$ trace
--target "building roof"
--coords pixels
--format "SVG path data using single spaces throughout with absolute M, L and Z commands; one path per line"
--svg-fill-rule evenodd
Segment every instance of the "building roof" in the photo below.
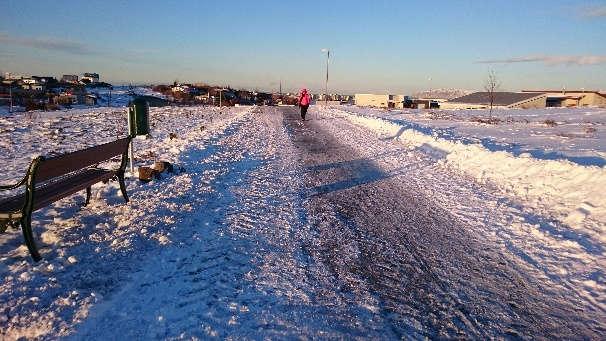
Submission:
M 543 93 L 533 93 L 499 92 L 494 92 L 494 98 L 493 105 L 498 106 L 507 106 L 518 102 L 527 100 L 536 97 L 543 95 Z M 471 94 L 452 99 L 447 102 L 464 103 L 475 104 L 490 105 L 490 92 L 476 92 Z
M 566 91 L 558 90 L 547 90 L 543 91 L 531 90 L 522 90 L 522 92 L 529 93 L 539 93 L 537 92 L 546 93 L 550 98 L 557 97 L 559 96 L 557 95 L 567 96 L 571 94 L 573 94 L 577 95 L 581 94 L 580 98 L 584 96 L 586 94 L 595 94 L 602 97 L 606 98 L 606 93 L 601 93 L 603 92 L 593 90 L 589 91 L 585 90 L 564 90 Z

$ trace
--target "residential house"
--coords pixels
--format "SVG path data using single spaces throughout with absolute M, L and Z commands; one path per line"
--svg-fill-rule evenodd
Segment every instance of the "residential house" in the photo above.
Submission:
M 28 78 L 28 82 L 22 82 L 21 87 L 22 89 L 27 90 L 41 91 L 45 91 L 46 88 L 44 84 L 41 84 L 35 81 L 33 82 L 29 81 L 29 79 Z
M 197 101 L 204 103 L 208 103 L 210 99 L 210 96 L 208 92 L 198 95 L 194 96 L 194 99 Z
M 76 75 L 63 75 L 61 79 L 61 82 L 65 83 L 69 83 L 76 84 L 78 83 L 78 76 Z
M 22 75 L 13 74 L 9 72 L 5 72 L 4 77 L 5 80 L 15 81 L 20 80 L 24 78 Z
M 72 105 L 78 104 L 78 98 L 77 96 L 70 93 L 63 92 L 61 94 L 54 96 L 52 100 L 54 104 L 59 105 L 71 106 Z
M 177 92 L 190 93 L 191 88 L 189 85 L 185 84 L 178 84 L 171 87 L 171 89 L 172 92 Z
M 20 83 L 23 84 L 34 84 L 38 83 L 38 80 L 32 77 L 27 77 L 29 78 L 24 78 L 20 79 Z
M 243 90 L 237 90 L 235 93 L 238 99 L 245 101 L 254 101 L 254 95 L 251 91 Z
M 84 72 L 83 77 L 81 77 L 81 82 L 85 83 L 90 84 L 98 83 L 100 78 L 98 73 L 85 73 Z
M 49 76 L 32 76 L 31 78 L 37 81 L 38 83 L 46 85 L 58 83 L 55 77 Z

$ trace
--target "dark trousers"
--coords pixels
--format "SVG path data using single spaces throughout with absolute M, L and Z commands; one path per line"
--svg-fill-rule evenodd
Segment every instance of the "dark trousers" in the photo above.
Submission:
M 302 105 L 300 106 L 301 112 L 301 117 L 304 121 L 305 119 L 305 118 L 309 105 Z

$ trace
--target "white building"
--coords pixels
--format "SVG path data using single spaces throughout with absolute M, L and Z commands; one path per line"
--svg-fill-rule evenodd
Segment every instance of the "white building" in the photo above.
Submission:
M 360 106 L 365 106 L 381 108 L 403 108 L 404 95 L 378 94 L 355 94 L 354 99 L 355 105 Z

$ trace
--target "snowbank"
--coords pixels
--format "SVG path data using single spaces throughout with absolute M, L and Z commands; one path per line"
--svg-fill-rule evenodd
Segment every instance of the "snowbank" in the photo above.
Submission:
M 491 183 L 510 194 L 537 208 L 555 213 L 557 218 L 574 228 L 587 230 L 602 242 L 606 242 L 606 237 L 601 232 L 605 231 L 606 213 L 606 196 L 604 192 L 606 185 L 606 169 L 594 166 L 581 166 L 568 161 L 558 160 L 540 160 L 533 158 L 528 154 L 522 154 L 517 157 L 510 153 L 502 151 L 491 152 L 478 144 L 465 144 L 424 134 L 380 118 L 371 118 L 356 114 L 341 111 L 350 122 L 370 128 L 378 133 L 401 141 L 434 156 L 436 160 L 451 168 L 464 172 L 483 183 Z
M 505 151 L 517 156 L 524 153 L 530 153 L 535 159 L 550 160 L 567 160 L 583 166 L 606 166 L 606 146 L 603 142 L 606 138 L 606 109 L 589 107 L 575 108 L 513 109 L 498 109 L 492 114 L 487 110 L 436 110 L 363 108 L 352 106 L 342 106 L 338 109 L 371 117 L 378 117 L 399 125 L 403 125 L 427 135 L 431 135 L 451 141 L 460 141 L 466 144 L 479 144 L 491 151 Z

